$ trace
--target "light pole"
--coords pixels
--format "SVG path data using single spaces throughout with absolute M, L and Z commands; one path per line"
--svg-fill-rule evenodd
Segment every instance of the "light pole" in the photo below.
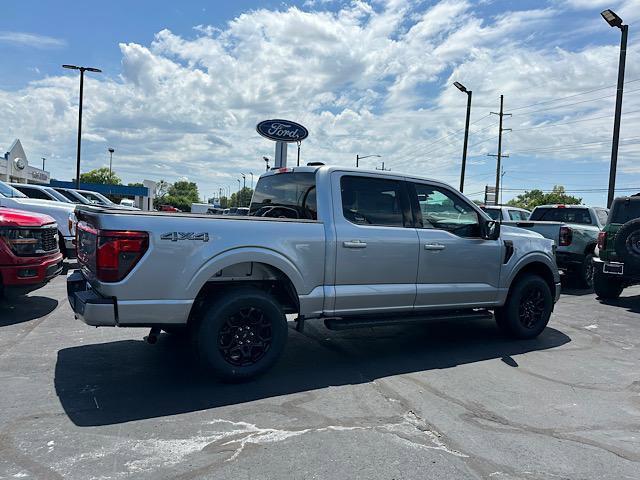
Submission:
M 264 156 L 263 157 L 264 162 L 265 160 L 266 166 L 266 171 L 269 171 L 269 163 L 270 159 L 268 157 Z
M 241 174 L 243 181 L 243 187 L 241 191 L 242 197 L 242 205 L 244 208 L 244 200 L 246 185 L 246 175 L 243 173 L 241 173 Z
M 467 152 L 469 130 L 470 114 L 471 108 L 472 92 L 471 90 L 467 90 L 465 86 L 458 82 L 454 82 L 454 86 L 462 92 L 467 94 L 467 106 L 466 115 L 465 130 L 462 161 L 460 181 L 460 192 L 463 192 L 465 175 Z
M 109 146 L 108 151 L 110 155 L 109 172 L 109 178 L 111 181 L 112 171 L 112 160 L 113 154 L 115 150 Z
M 237 179 L 238 185 L 238 190 L 236 202 L 238 204 L 235 206 L 239 207 L 240 205 L 240 201 L 239 201 L 241 189 L 241 183 L 240 179 Z
M 614 199 L 619 139 L 624 80 L 628 31 L 628 25 L 623 25 L 621 18 L 611 10 L 607 9 L 600 13 L 611 27 L 616 27 L 621 29 L 621 37 L 617 89 L 612 146 L 609 181 L 607 206 L 610 207 Z
M 254 180 L 253 181 L 254 174 L 251 172 L 248 173 L 251 175 L 251 190 L 253 190 Z
M 100 69 L 92 67 L 83 67 L 65 64 L 61 67 L 68 69 L 79 70 L 80 72 L 79 108 L 78 126 L 77 149 L 76 180 L 76 188 L 80 189 L 80 170 L 81 148 L 82 115 L 83 105 L 83 93 L 84 71 L 99 73 L 103 72 Z
M 362 156 L 356 155 L 356 168 L 360 167 L 359 166 L 359 160 L 372 157 L 376 157 L 381 158 L 381 155 L 372 154 L 374 155 L 370 155 Z
M 45 168 L 45 164 L 46 158 L 44 157 L 42 157 L 42 169 L 44 172 Z

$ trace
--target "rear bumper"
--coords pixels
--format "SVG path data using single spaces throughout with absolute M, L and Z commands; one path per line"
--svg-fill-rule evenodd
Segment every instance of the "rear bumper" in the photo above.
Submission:
M 67 276 L 67 293 L 69 302 L 76 318 L 91 326 L 117 326 L 117 309 L 115 299 L 102 297 L 91 288 L 80 270 L 73 270 Z
M 63 267 L 62 255 L 58 253 L 45 257 L 32 259 L 32 262 L 23 263 L 16 265 L 0 266 L 0 275 L 4 288 L 9 288 L 24 294 L 41 287 L 61 272 Z
M 194 300 L 127 300 L 103 296 L 91 287 L 81 270 L 73 270 L 67 276 L 67 289 L 68 299 L 76 318 L 91 326 L 143 327 L 169 325 L 186 325 Z

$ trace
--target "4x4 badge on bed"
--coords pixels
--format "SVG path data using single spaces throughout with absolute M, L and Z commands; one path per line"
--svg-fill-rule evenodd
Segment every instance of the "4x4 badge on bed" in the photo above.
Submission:
M 209 237 L 208 233 L 182 232 L 169 232 L 161 235 L 161 240 L 170 240 L 174 242 L 181 240 L 191 240 L 207 242 L 209 241 Z

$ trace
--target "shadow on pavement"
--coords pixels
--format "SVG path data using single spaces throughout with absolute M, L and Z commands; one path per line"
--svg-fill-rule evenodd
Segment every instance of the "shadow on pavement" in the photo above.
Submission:
M 195 366 L 188 351 L 188 344 L 163 334 L 156 345 L 148 345 L 141 341 L 130 340 L 79 346 L 58 351 L 55 375 L 55 389 L 65 411 L 73 423 L 79 426 L 106 425 L 196 411 L 333 386 L 364 383 L 383 377 L 407 373 L 447 368 L 489 359 L 507 359 L 526 352 L 549 349 L 568 343 L 572 340 L 559 330 L 547 328 L 539 338 L 527 341 L 512 341 L 501 336 L 492 322 L 474 322 L 438 324 L 333 332 L 309 322 L 303 335 L 291 329 L 285 353 L 276 366 L 265 375 L 248 383 L 226 384 L 209 377 Z M 517 368 L 517 362 L 507 360 L 507 364 Z
M 20 296 L 10 299 L 4 299 L 0 298 L 0 327 L 8 326 L 33 320 L 49 314 L 58 306 L 58 301 L 52 298 L 37 296 Z
M 640 313 L 640 295 L 636 295 L 627 297 L 622 296 L 616 299 L 607 299 L 609 300 L 599 299 L 602 304 L 618 307 L 625 308 L 630 312 L 635 313 Z
M 561 292 L 562 295 L 579 296 L 591 295 L 594 293 L 592 288 L 584 288 L 581 281 L 574 275 L 568 275 L 566 274 L 561 276 L 562 289 Z

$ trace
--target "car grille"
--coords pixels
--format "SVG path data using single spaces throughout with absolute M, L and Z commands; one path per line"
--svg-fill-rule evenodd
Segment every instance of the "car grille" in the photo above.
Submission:
M 58 245 L 57 230 L 54 228 L 44 228 L 39 231 L 40 243 L 39 247 L 45 252 L 49 253 L 58 249 Z

